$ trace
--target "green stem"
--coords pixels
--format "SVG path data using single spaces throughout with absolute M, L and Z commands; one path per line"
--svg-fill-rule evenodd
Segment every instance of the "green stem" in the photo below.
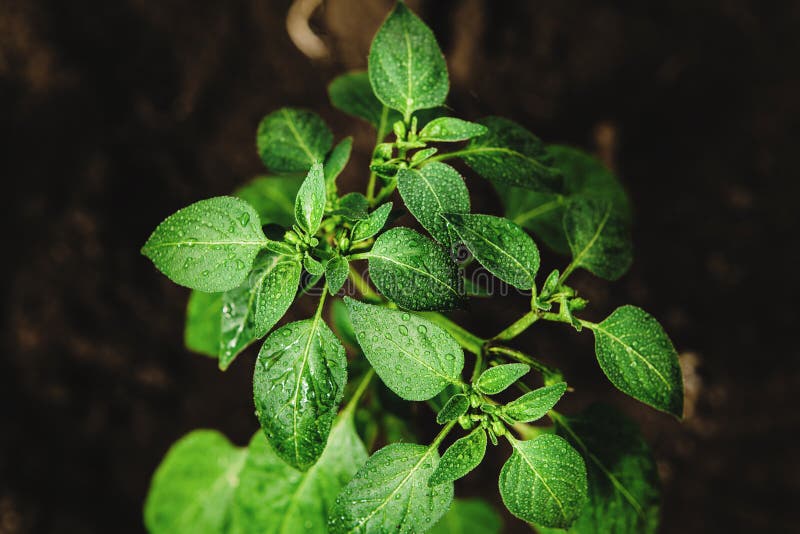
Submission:
M 571 274 L 578 266 L 573 261 L 569 263 L 563 272 L 558 279 L 558 284 L 559 286 L 563 284 Z
M 563 315 L 555 313 L 549 312 L 541 313 L 541 318 L 545 320 L 553 322 L 557 322 L 567 324 L 572 324 L 569 318 Z M 595 323 L 578 318 L 576 318 L 582 326 L 591 330 L 595 330 L 597 324 Z
M 488 350 L 489 354 L 500 354 L 520 363 L 526 364 L 538 372 L 542 373 L 546 377 L 564 377 L 560 370 L 550 367 L 539 360 L 522 352 L 512 348 L 503 346 L 490 346 Z
M 349 277 L 358 291 L 364 298 L 374 302 L 382 302 L 383 298 L 373 290 L 367 281 L 361 276 L 353 265 L 350 265 L 350 270 Z
M 465 349 L 477 355 L 481 355 L 483 346 L 487 341 L 468 331 L 438 312 L 418 312 L 417 315 L 424 317 L 445 330 Z
M 454 158 L 462 156 L 471 152 L 470 148 L 461 150 L 440 154 L 427 159 L 426 162 L 429 163 L 436 161 L 443 161 Z
M 374 369 L 370 368 L 365 374 L 354 392 L 345 408 L 344 408 L 341 413 L 351 418 L 355 411 L 355 407 L 366 390 L 372 378 L 374 377 L 375 373 Z
M 504 330 L 492 338 L 493 340 L 506 341 L 516 337 L 541 318 L 541 314 L 537 311 L 530 311 Z
M 370 256 L 370 252 L 363 252 L 361 253 L 352 254 L 348 256 L 347 255 L 348 260 L 353 261 L 361 260 L 365 260 L 369 258 Z
M 483 350 L 479 351 L 481 352 L 476 353 L 476 358 L 473 370 L 471 377 L 470 382 L 474 384 L 480 375 L 483 369 Z
M 373 205 L 377 205 L 378 204 L 392 194 L 395 190 L 397 186 L 397 180 L 395 179 L 390 183 L 382 188 L 375 199 Z
M 322 293 L 320 297 L 318 305 L 314 317 L 314 321 L 318 321 L 321 317 L 324 305 L 328 292 L 328 286 L 327 281 L 323 285 Z
M 456 424 L 457 420 L 448 422 L 443 429 L 439 433 L 436 437 L 431 444 L 429 448 L 437 448 L 449 433 L 452 429 L 455 424 Z

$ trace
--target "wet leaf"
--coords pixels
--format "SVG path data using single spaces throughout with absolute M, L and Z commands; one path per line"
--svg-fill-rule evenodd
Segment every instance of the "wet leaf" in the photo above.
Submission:
M 379 136 L 381 141 L 396 121 L 402 120 L 402 116 L 395 110 L 391 110 L 382 104 L 373 92 L 367 72 L 358 71 L 344 74 L 337 77 L 328 87 L 329 97 L 333 106 L 344 112 L 365 120 L 374 126 L 379 132 L 383 132 L 383 136 Z
M 260 123 L 257 134 L 257 148 L 264 165 L 273 172 L 306 172 L 315 163 L 322 163 L 330 150 L 333 142 L 333 134 L 321 118 L 313 112 L 301 109 L 289 108 L 281 108 L 265 117 Z
M 364 220 L 360 221 L 355 224 L 351 233 L 351 240 L 353 243 L 368 239 L 378 233 L 385 225 L 392 208 L 392 202 L 387 202 L 376 209 Z
M 433 120 L 424 126 L 419 133 L 419 137 L 421 141 L 432 142 L 451 142 L 464 141 L 487 133 L 487 128 L 480 124 L 474 123 L 451 117 L 442 117 Z
M 463 394 L 456 394 L 449 399 L 442 408 L 437 415 L 436 420 L 438 424 L 443 424 L 457 419 L 466 413 L 470 405 L 470 402 L 467 396 Z
M 353 141 L 353 137 L 347 137 L 338 143 L 333 149 L 326 159 L 324 165 L 324 174 L 327 190 L 329 194 L 336 191 L 336 180 L 346 166 L 350 158 L 352 149 Z
M 298 192 L 295 202 L 295 218 L 298 225 L 310 235 L 315 234 L 321 223 L 324 213 L 326 202 L 326 189 L 322 164 L 316 163 L 310 169 Z
M 626 273 L 633 260 L 629 223 L 618 216 L 610 202 L 593 200 L 579 199 L 571 202 L 565 212 L 563 222 L 566 236 L 575 266 L 581 267 L 606 280 L 616 280 Z
M 329 291 L 331 295 L 336 294 L 342 287 L 348 278 L 349 272 L 349 263 L 346 258 L 339 256 L 334 256 L 325 264 L 325 275 Z
M 485 454 L 487 443 L 486 431 L 480 425 L 466 436 L 455 441 L 445 452 L 442 456 L 436 469 L 430 478 L 428 484 L 434 486 L 447 482 L 451 482 L 463 477 L 478 466 L 481 462 Z
M 562 382 L 536 389 L 525 394 L 504 406 L 501 410 L 502 414 L 511 419 L 518 422 L 529 422 L 537 420 L 543 417 L 553 408 L 563 395 L 567 387 L 566 383 Z
M 530 365 L 519 363 L 512 363 L 492 367 L 484 371 L 480 375 L 475 383 L 475 388 L 484 394 L 493 395 L 503 391 L 512 385 L 519 379 L 530 371 Z
M 294 222 L 294 201 L 301 184 L 302 180 L 296 177 L 277 176 L 258 177 L 234 192 L 234 196 L 241 198 L 250 204 L 258 213 L 262 225 L 275 224 L 285 227 L 290 227 Z

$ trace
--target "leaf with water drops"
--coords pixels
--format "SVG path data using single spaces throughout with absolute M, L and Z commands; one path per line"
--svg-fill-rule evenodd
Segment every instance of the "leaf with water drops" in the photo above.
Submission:
M 370 278 L 382 293 L 401 307 L 414 310 L 434 310 L 443 311 L 458 307 L 462 302 L 457 267 L 444 250 L 431 240 L 408 228 L 400 227 L 388 230 L 377 239 L 369 255 Z
M 316 162 L 310 169 L 298 192 L 295 201 L 295 220 L 300 227 L 310 235 L 314 235 L 320 226 L 324 213 L 326 202 L 326 189 L 322 164 Z
M 338 416 L 331 430 L 327 445 L 317 463 L 305 472 L 296 470 L 287 464 L 275 454 L 262 433 L 257 433 L 249 443 L 247 459 L 241 474 L 232 512 L 230 534 L 247 534 L 258 532 L 263 534 L 302 533 L 327 534 L 328 516 L 338 494 L 366 461 L 368 454 L 355 429 L 351 411 L 345 410 Z
M 319 316 L 312 319 L 290 323 L 273 332 L 264 342 L 256 363 L 253 385 L 255 405 L 259 420 L 275 452 L 285 461 L 297 469 L 306 470 L 317 461 L 324 448 L 339 403 L 343 395 L 347 375 L 345 352 L 343 346 Z
M 575 267 L 581 267 L 606 280 L 617 280 L 629 269 L 633 258 L 629 223 L 616 212 L 612 203 L 590 199 L 578 199 L 571 201 L 564 214 L 563 225 Z
M 427 483 L 430 476 L 436 468 L 439 458 L 436 448 L 408 443 L 393 443 L 375 452 L 340 493 L 330 514 L 329 527 L 332 534 L 359 532 L 371 533 L 392 532 L 410 534 L 427 531 L 446 512 L 453 498 L 453 483 L 447 483 L 431 488 Z
M 224 371 L 240 353 L 254 341 L 264 336 L 285 313 L 293 301 L 298 288 L 301 271 L 300 263 L 297 258 L 285 256 L 269 251 L 263 251 L 257 258 L 247 281 L 241 287 L 225 292 L 222 297 L 221 330 L 218 347 L 219 367 Z
M 188 349 L 201 354 L 217 358 L 218 354 L 221 333 L 220 324 L 220 318 L 222 314 L 222 293 L 206 293 L 192 290 L 187 305 L 184 333 L 184 344 Z
M 348 163 L 351 155 L 353 141 L 353 137 L 347 137 L 338 143 L 333 149 L 327 157 L 324 164 L 324 174 L 328 195 L 336 191 L 336 180 Z
M 262 225 L 271 224 L 276 224 L 283 227 L 290 227 L 294 222 L 294 201 L 302 181 L 295 176 L 270 176 L 256 178 L 234 192 L 234 196 L 242 199 L 249 203 L 257 212 Z
M 368 239 L 378 233 L 385 225 L 394 203 L 388 202 L 375 209 L 366 219 L 360 221 L 355 224 L 351 233 L 351 240 L 353 243 Z
M 205 292 L 220 292 L 235 288 L 245 280 L 258 252 L 268 243 L 261 228 L 258 215 L 252 207 L 243 200 L 232 197 L 216 197 L 197 202 L 173 214 L 159 225 L 142 248 L 142 253 L 151 260 L 158 269 L 175 283 Z
M 556 433 L 570 442 L 583 456 L 587 467 L 588 491 L 588 501 L 582 512 L 569 531 L 574 534 L 589 534 L 597 532 L 640 533 L 651 534 L 657 531 L 659 520 L 660 493 L 657 467 L 649 447 L 640 433 L 635 423 L 610 406 L 597 404 L 591 406 L 584 412 L 575 416 L 556 416 L 555 422 Z
M 226 437 L 214 430 L 195 430 L 172 445 L 153 476 L 145 504 L 144 520 L 147 530 L 153 534 L 171 534 L 177 532 L 190 532 L 204 534 L 212 534 L 224 531 L 227 525 L 230 508 L 242 469 L 246 459 L 246 451 L 231 444 Z
M 537 246 L 526 232 L 507 219 L 489 215 L 448 213 L 442 215 L 443 220 L 450 224 L 460 239 L 480 263 L 493 274 L 502 280 L 520 289 L 529 289 L 533 287 L 536 274 L 540 263 L 539 252 Z
M 475 388 L 479 391 L 485 394 L 492 395 L 502 392 L 513 384 L 519 379 L 530 371 L 530 365 L 519 363 L 512 363 L 492 367 L 484 371 L 480 375 L 475 383 Z
M 307 110 L 291 108 L 282 108 L 264 117 L 259 126 L 257 134 L 257 149 L 265 166 L 275 172 L 307 172 L 312 164 L 323 162 L 326 154 L 330 151 L 333 141 L 333 134 L 321 118 L 316 114 Z
M 388 107 L 400 111 L 408 122 L 414 111 L 438 106 L 444 103 L 449 90 L 448 72 L 444 57 L 431 30 L 414 14 L 402 2 L 398 2 L 373 39 L 368 59 L 368 71 L 370 83 L 377 98 Z
M 547 152 L 554 157 L 554 165 L 563 175 L 563 193 L 552 193 L 538 192 L 516 187 L 497 187 L 505 208 L 505 215 L 515 223 L 531 231 L 548 246 L 560 253 L 569 254 L 569 248 L 562 223 L 564 211 L 571 199 L 587 198 L 611 202 L 615 215 L 629 222 L 631 217 L 629 200 L 624 189 L 615 175 L 601 162 L 583 151 L 570 147 L 558 145 L 548 145 Z
M 319 277 L 325 273 L 325 268 L 323 264 L 314 258 L 308 253 L 306 253 L 303 258 L 303 266 L 310 275 L 317 277 Z M 309 287 L 314 284 L 311 284 Z
M 487 127 L 481 124 L 474 123 L 451 117 L 441 117 L 431 121 L 423 127 L 419 134 L 419 140 L 426 142 L 453 142 L 464 141 L 487 133 Z
M 368 214 L 369 202 L 363 194 L 355 192 L 349 193 L 338 199 L 337 204 L 337 208 L 330 213 L 333 215 L 339 215 L 350 221 L 360 221 L 368 218 Z
M 487 445 L 487 439 L 486 432 L 483 427 L 478 426 L 466 436 L 455 441 L 445 452 L 442 456 L 436 469 L 430 478 L 428 484 L 434 486 L 461 478 L 477 467 L 483 459 Z
M 500 534 L 503 524 L 502 519 L 497 511 L 487 502 L 481 499 L 457 499 L 453 500 L 450 509 L 434 527 L 430 530 L 428 534 Z
M 583 458 L 567 441 L 558 436 L 546 434 L 529 441 L 520 441 L 508 436 L 513 449 L 512 455 L 502 468 L 499 479 L 499 486 L 502 500 L 511 513 L 522 520 L 547 527 L 568 528 L 580 514 L 587 497 L 587 482 L 586 469 Z
M 380 306 L 365 304 L 346 297 L 345 301 L 358 341 L 367 358 L 379 376 L 390 389 L 404 399 L 419 401 L 430 399 L 444 389 L 447 385 L 460 383 L 460 376 L 464 363 L 463 351 L 456 341 L 444 330 L 427 320 L 407 312 L 388 309 Z
M 443 424 L 457 419 L 466 413 L 470 405 L 469 398 L 464 394 L 456 394 L 451 397 L 437 414 L 436 420 L 438 424 Z
M 434 147 L 424 149 L 414 152 L 409 161 L 409 166 L 414 167 L 420 165 L 424 161 L 431 157 L 438 152 L 438 149 Z
M 326 280 L 330 294 L 336 294 L 342 287 L 346 281 L 349 274 L 349 263 L 346 258 L 337 255 L 330 259 L 325 265 L 325 274 Z
M 332 81 L 328 88 L 329 97 L 333 106 L 344 112 L 365 120 L 384 133 L 380 136 L 381 141 L 392 125 L 398 120 L 402 120 L 402 116 L 396 110 L 391 110 L 380 102 L 373 92 L 367 72 L 363 71 L 345 73 Z
M 594 331 L 596 356 L 601 368 L 612 383 L 623 392 L 657 409 L 681 418 L 683 411 L 683 382 L 677 353 L 669 337 L 654 317 L 638 307 L 627 305 L 617 309 L 606 319 L 596 325 L 587 325 Z
M 398 189 L 408 209 L 433 238 L 446 247 L 450 247 L 456 236 L 440 216 L 443 213 L 470 213 L 470 196 L 463 179 L 455 169 L 443 163 L 435 162 L 427 165 L 418 170 L 402 169 L 398 172 Z
M 533 390 L 525 394 L 511 402 L 501 408 L 501 413 L 508 418 L 517 422 L 529 422 L 537 420 L 545 416 L 555 405 L 561 398 L 565 392 L 567 387 L 566 383 L 561 382 Z
M 521 187 L 537 191 L 558 192 L 562 186 L 560 173 L 552 166 L 552 159 L 539 138 L 515 122 L 499 117 L 486 117 L 478 122 L 487 128 L 487 133 L 472 139 L 464 149 L 454 153 L 462 158 L 465 163 L 480 175 L 494 183 Z

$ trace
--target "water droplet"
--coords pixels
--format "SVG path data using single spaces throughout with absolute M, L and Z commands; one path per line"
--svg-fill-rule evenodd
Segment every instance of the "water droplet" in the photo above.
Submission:
M 398 329 L 401 335 L 404 336 L 408 336 L 408 328 L 404 325 L 400 325 Z
M 424 325 L 419 325 L 417 328 L 418 332 L 422 335 L 426 335 L 428 330 L 426 326 Z
M 210 275 L 210 271 L 207 270 L 205 270 L 201 272 L 203 277 L 208 277 Z
M 242 226 L 246 226 L 250 220 L 250 217 L 249 213 L 245 212 L 240 215 L 239 220 Z

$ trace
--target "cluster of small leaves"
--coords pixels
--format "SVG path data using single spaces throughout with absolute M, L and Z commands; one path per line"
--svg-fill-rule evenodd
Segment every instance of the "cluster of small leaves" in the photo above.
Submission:
M 650 532 L 657 528 L 659 493 L 653 458 L 633 423 L 609 408 L 596 406 L 577 416 L 563 416 L 553 409 L 569 389 L 560 372 L 505 344 L 539 319 L 593 331 L 598 364 L 615 387 L 640 401 L 677 417 L 682 415 L 683 388 L 676 350 L 656 319 L 637 307 L 623 305 L 597 324 L 576 316 L 589 304 L 566 280 L 577 267 L 611 281 L 625 274 L 632 261 L 629 200 L 616 177 L 591 156 L 570 147 L 548 146 L 519 124 L 497 116 L 471 122 L 452 117 L 445 103 L 450 88 L 446 64 L 432 31 L 400 1 L 374 37 L 366 71 L 341 75 L 328 86 L 332 105 L 375 126 L 376 138 L 366 193 L 339 194 L 337 179 L 349 162 L 353 138 L 338 141 L 319 115 L 305 109 L 283 108 L 265 116 L 258 128 L 256 148 L 270 175 L 257 178 L 230 196 L 202 200 L 173 214 L 158 226 L 141 251 L 170 279 L 193 290 L 188 303 L 185 339 L 188 348 L 216 358 L 225 371 L 248 346 L 263 338 L 252 381 L 255 410 L 262 429 L 246 447 L 237 447 L 212 430 L 193 431 L 174 445 L 155 474 L 145 508 L 145 523 L 150 532 L 475 532 L 499 532 L 499 515 L 487 503 L 454 499 L 454 482 L 481 465 L 489 445 L 507 441 L 512 451 L 498 476 L 499 493 L 510 513 L 542 530 Z M 462 307 L 469 295 L 453 252 L 465 248 L 479 265 L 504 283 L 531 294 L 531 311 L 488 341 L 466 331 L 439 313 Z M 401 421 L 390 422 L 381 405 L 389 395 L 430 404 L 442 429 L 428 446 L 390 438 L 411 435 Z M 455 158 L 496 187 L 506 206 L 506 217 L 472 213 L 469 191 L 459 170 L 445 162 Z M 316 312 L 310 317 L 276 327 L 297 297 L 321 286 Z M 566 268 L 540 276 L 540 250 L 527 230 L 555 251 L 572 256 Z M 406 227 L 386 227 L 407 212 L 427 235 Z M 364 300 L 336 297 L 350 277 Z M 327 294 L 333 295 L 332 322 L 339 337 L 328 326 L 323 312 Z M 464 379 L 465 350 L 475 355 L 471 379 Z M 366 259 L 374 291 L 354 268 Z M 370 454 L 380 426 L 389 444 Z M 532 371 L 542 374 L 544 385 L 533 389 L 528 385 Z M 440 452 L 452 430 L 464 433 Z M 547 417 L 555 424 L 551 427 L 530 425 Z M 348 371 L 361 379 L 348 389 Z M 387 200 L 397 191 L 404 207 Z M 382 387 L 369 383 L 374 371 Z M 348 362 L 344 343 L 355 357 Z

